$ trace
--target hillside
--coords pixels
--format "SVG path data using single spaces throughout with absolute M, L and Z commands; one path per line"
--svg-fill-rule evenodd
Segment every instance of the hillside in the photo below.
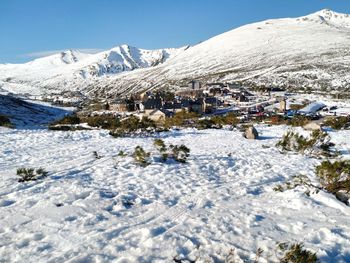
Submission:
M 297 18 L 274 19 L 247 25 L 222 34 L 189 48 L 149 51 L 123 46 L 104 52 L 93 55 L 83 55 L 67 56 L 67 63 L 52 63 L 52 65 L 42 67 L 37 65 L 47 63 L 47 58 L 22 65 L 0 65 L 0 89 L 20 93 L 59 93 L 69 90 L 78 90 L 86 94 L 102 94 L 106 93 L 119 94 L 148 89 L 171 86 L 179 86 L 191 79 L 198 79 L 204 81 L 235 81 L 243 83 L 249 86 L 282 86 L 286 88 L 329 91 L 349 91 L 350 75 L 350 16 L 346 14 L 340 14 L 327 9 L 306 16 Z

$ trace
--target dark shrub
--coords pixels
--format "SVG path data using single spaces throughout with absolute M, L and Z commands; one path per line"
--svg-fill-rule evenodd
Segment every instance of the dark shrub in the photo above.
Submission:
M 311 120 L 311 119 L 305 116 L 299 115 L 294 116 L 292 119 L 291 119 L 287 121 L 287 125 L 290 125 L 294 127 L 300 127 L 304 126 L 310 122 Z
M 174 160 L 178 162 L 184 163 L 186 162 L 189 155 L 190 149 L 184 145 L 179 145 L 181 146 L 175 145 L 170 145 L 171 152 L 170 157 L 174 159 Z
M 102 115 L 100 116 L 96 116 L 86 117 L 82 119 L 82 121 L 87 123 L 89 126 L 94 127 L 105 129 L 115 129 L 120 126 L 120 121 L 117 117 L 113 116 L 110 116 Z
M 73 114 L 75 115 L 70 115 L 66 116 L 63 118 L 53 123 L 53 125 L 58 124 L 62 124 L 71 125 L 80 124 L 80 119 L 77 115 Z
M 139 165 L 144 167 L 150 164 L 149 160 L 150 154 L 151 153 L 146 152 L 142 147 L 138 146 L 137 146 L 134 151 L 133 155 L 135 162 L 139 164 Z
M 336 194 L 340 191 L 350 192 L 350 160 L 332 162 L 328 161 L 323 161 L 320 165 L 316 167 L 316 173 L 320 180 L 321 186 L 331 193 Z
M 318 261 L 316 254 L 306 249 L 304 249 L 303 244 L 299 243 L 288 245 L 284 243 L 283 243 L 279 245 L 280 249 L 285 252 L 283 258 L 281 258 L 280 262 L 283 263 L 314 263 Z
M 0 126 L 11 128 L 13 127 L 13 125 L 8 117 L 4 116 L 5 115 L 0 115 Z
M 350 121 L 349 117 L 341 116 L 339 117 L 329 118 L 324 121 L 324 125 L 332 128 L 333 129 L 339 130 L 341 129 L 345 129 L 350 127 Z
M 312 133 L 309 139 L 297 133 L 290 131 L 285 134 L 280 141 L 275 145 L 280 148 L 284 151 L 290 151 L 299 152 L 311 155 L 318 156 L 329 156 L 336 155 L 336 153 L 331 152 L 331 148 L 335 145 L 330 141 L 330 136 L 325 132 L 318 130 L 312 132 Z
M 20 178 L 19 177 L 18 182 L 23 182 L 34 181 L 40 178 L 46 177 L 48 173 L 42 168 L 36 169 L 36 170 L 32 168 L 18 168 L 17 170 L 17 174 Z

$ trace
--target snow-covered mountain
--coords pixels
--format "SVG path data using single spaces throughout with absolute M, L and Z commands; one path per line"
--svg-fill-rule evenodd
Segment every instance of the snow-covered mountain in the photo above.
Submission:
M 258 85 L 328 90 L 348 90 L 350 82 L 350 16 L 346 14 L 341 14 L 328 10 L 323 10 L 307 16 L 296 18 L 275 19 L 246 25 L 214 37 L 190 48 L 171 49 L 148 51 L 130 47 L 125 45 L 108 51 L 92 55 L 72 51 L 37 60 L 23 65 L 0 65 L 0 89 L 17 92 L 57 93 L 68 90 L 78 90 L 86 94 L 90 93 L 99 94 L 105 93 L 118 94 L 147 89 L 169 86 L 179 86 L 191 79 L 196 79 L 206 81 L 237 81 L 252 86 Z
M 51 93 L 59 93 L 66 90 L 72 90 L 84 88 L 85 85 L 94 81 L 98 78 L 104 78 L 117 73 L 155 66 L 162 63 L 184 51 L 188 47 L 153 50 L 140 49 L 126 45 L 122 45 L 96 54 L 88 54 L 80 52 L 76 50 L 70 50 L 49 56 L 37 59 L 25 64 L 10 64 L 0 65 L 0 88 L 16 93 L 23 93 L 40 94 L 44 92 Z

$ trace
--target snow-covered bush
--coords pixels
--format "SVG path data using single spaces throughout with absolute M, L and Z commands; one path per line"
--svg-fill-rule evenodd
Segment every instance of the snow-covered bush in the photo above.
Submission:
M 310 251 L 304 248 L 303 244 L 301 243 L 290 244 L 284 243 L 280 243 L 279 246 L 278 246 L 280 250 L 284 252 L 283 256 L 280 260 L 281 263 L 314 263 L 318 261 L 318 259 L 316 253 Z
M 168 149 L 163 140 L 159 139 L 155 139 L 154 144 L 155 146 L 161 154 L 161 157 L 163 161 L 166 161 L 167 160 L 169 155 L 167 151 L 168 151 Z
M 292 177 L 291 180 L 284 182 L 286 183 L 276 185 L 273 189 L 274 191 L 281 192 L 285 192 L 283 191 L 294 189 L 300 186 L 303 186 L 307 189 L 305 193 L 308 195 L 310 194 L 311 189 L 314 189 L 317 194 L 320 189 L 320 187 L 318 187 L 312 184 L 310 179 L 305 175 L 300 174 Z
M 292 131 L 288 131 L 276 145 L 278 147 L 284 151 L 292 151 L 315 156 L 326 156 L 328 157 L 336 155 L 336 153 L 331 151 L 331 149 L 334 145 L 330 140 L 330 136 L 325 132 L 318 130 L 314 130 L 311 134 L 309 138 L 304 137 L 304 136 L 299 134 Z
M 174 160 L 178 162 L 184 163 L 188 160 L 187 159 L 189 156 L 190 149 L 184 145 L 179 145 L 181 146 L 175 145 L 170 145 L 171 152 L 170 157 L 174 159 Z
M 178 162 L 184 163 L 186 162 L 189 155 L 190 149 L 184 145 L 170 145 L 168 148 L 165 144 L 164 141 L 160 139 L 156 139 L 154 142 L 155 147 L 158 149 L 161 155 L 162 160 L 165 161 L 168 159 L 172 159 Z
M 144 167 L 150 164 L 149 157 L 150 157 L 150 153 L 145 151 L 141 146 L 137 146 L 136 148 L 135 146 L 135 150 L 133 154 L 133 157 L 136 163 L 140 164 L 139 165 Z
M 328 160 L 323 162 L 316 167 L 316 173 L 320 180 L 321 186 L 325 188 L 329 192 L 337 195 L 341 191 L 348 193 L 350 192 L 350 160 L 343 160 L 332 162 Z
M 18 182 L 23 182 L 34 181 L 40 178 L 46 177 L 48 173 L 48 172 L 41 168 L 35 170 L 34 168 L 18 168 L 17 170 L 17 174 L 20 178 L 19 177 Z

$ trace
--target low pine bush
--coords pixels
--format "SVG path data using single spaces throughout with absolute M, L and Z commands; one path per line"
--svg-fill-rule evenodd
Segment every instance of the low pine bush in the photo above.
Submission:
M 346 129 L 350 127 L 350 118 L 348 117 L 342 116 L 338 116 L 340 117 L 328 118 L 328 119 L 324 121 L 324 125 L 332 128 L 333 129 L 338 130 L 342 129 Z
M 96 116 L 86 117 L 82 119 L 82 121 L 87 123 L 89 126 L 98 128 L 107 129 L 111 129 L 109 130 L 115 129 L 120 126 L 120 121 L 117 117 L 113 116 L 106 115 L 102 115 L 100 116 Z
M 136 163 L 143 167 L 145 167 L 151 163 L 149 161 L 150 153 L 145 151 L 141 146 L 137 146 L 134 151 L 133 156 L 134 159 Z
M 18 168 L 17 171 L 17 176 L 19 176 L 18 182 L 23 182 L 34 181 L 38 179 L 46 177 L 48 174 L 49 173 L 42 168 L 40 168 L 35 170 L 34 168 Z
M 183 163 L 186 163 L 187 159 L 189 156 L 190 149 L 184 145 L 179 145 L 181 146 L 175 145 L 170 145 L 171 153 L 171 159 L 172 157 L 175 161 Z
M 279 249 L 284 252 L 284 256 L 280 259 L 280 263 L 313 263 L 318 262 L 318 259 L 316 253 L 314 253 L 304 248 L 303 244 L 302 243 L 298 243 L 292 244 L 281 243 L 280 245 L 279 243 Z
M 12 128 L 13 126 L 13 125 L 8 117 L 4 116 L 5 115 L 0 115 L 0 126 L 6 127 L 8 128 Z
M 350 160 L 343 160 L 332 162 L 328 160 L 323 162 L 316 167 L 316 174 L 320 180 L 321 186 L 329 192 L 337 195 L 338 191 L 343 191 L 349 193 L 350 191 Z
M 77 115 L 73 114 L 75 115 L 70 115 L 66 116 L 59 120 L 53 123 L 53 125 L 61 124 L 70 125 L 80 124 L 80 119 Z
M 287 132 L 282 138 L 276 145 L 278 147 L 284 151 L 290 151 L 299 152 L 303 154 L 318 156 L 325 156 L 330 157 L 335 155 L 338 153 L 332 152 L 331 148 L 335 145 L 330 141 L 330 136 L 325 132 L 318 130 L 312 132 L 310 138 L 307 138 L 299 134 L 292 131 Z
M 185 163 L 186 163 L 188 156 L 189 158 L 190 149 L 184 145 L 170 145 L 168 148 L 162 139 L 155 139 L 154 144 L 156 148 L 157 148 L 161 155 L 162 160 L 165 161 L 169 159 L 172 159 L 178 162 Z

